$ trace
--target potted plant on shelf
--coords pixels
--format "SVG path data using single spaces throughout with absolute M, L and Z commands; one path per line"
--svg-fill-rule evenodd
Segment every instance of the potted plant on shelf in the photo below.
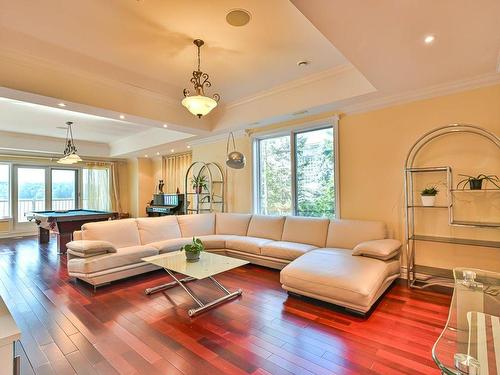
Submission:
M 435 187 L 429 187 L 424 189 L 420 192 L 421 196 L 422 204 L 423 206 L 430 207 L 434 206 L 435 202 L 435 198 L 437 194 L 440 191 Z
M 200 175 L 193 177 L 191 180 L 192 187 L 196 193 L 201 194 L 204 189 L 206 190 L 207 188 L 207 177 L 204 175 Z
M 185 254 L 187 262 L 195 262 L 199 261 L 200 257 L 200 253 L 205 250 L 203 242 L 198 238 L 193 237 L 192 242 L 191 244 L 187 244 L 182 247 L 181 250 L 185 252 Z
M 466 186 L 469 185 L 470 190 L 481 190 L 482 188 L 483 181 L 491 182 L 494 185 L 500 190 L 500 186 L 496 183 L 500 183 L 499 177 L 495 175 L 490 175 L 480 174 L 476 177 L 467 175 L 459 174 L 459 176 L 466 177 L 457 184 L 457 189 L 459 189 L 461 184 L 464 190 Z

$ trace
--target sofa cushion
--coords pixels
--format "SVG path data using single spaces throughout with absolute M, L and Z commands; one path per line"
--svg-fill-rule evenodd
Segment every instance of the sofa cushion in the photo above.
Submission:
M 330 222 L 326 244 L 326 247 L 333 248 L 339 248 L 352 249 L 361 242 L 386 238 L 386 227 L 383 222 L 373 221 L 352 220 L 342 219 L 332 219 Z
M 282 259 L 293 260 L 309 251 L 318 248 L 311 245 L 299 243 L 282 241 L 273 241 L 262 246 L 261 251 L 261 255 L 269 256 L 275 258 Z
M 227 240 L 235 238 L 237 236 L 231 235 L 226 235 L 216 234 L 214 235 L 200 236 L 198 237 L 203 243 L 206 249 L 225 249 L 226 247 L 226 242 Z
M 137 246 L 134 246 L 119 248 L 116 253 L 110 253 L 87 258 L 73 258 L 68 261 L 68 272 L 75 273 L 88 274 L 139 263 L 143 263 L 142 258 L 159 254 L 158 250 L 151 246 L 147 245 L 141 245 Z
M 400 241 L 393 239 L 383 239 L 379 240 L 366 241 L 356 245 L 352 254 L 354 256 L 365 256 L 383 260 L 387 260 L 392 258 L 399 254 L 399 251 L 402 245 Z
M 286 287 L 345 303 L 349 306 L 362 306 L 361 310 L 367 310 L 377 295 L 378 291 L 388 277 L 396 275 L 400 273 L 399 261 L 395 260 L 387 262 L 371 258 L 351 256 L 352 251 L 341 249 L 318 249 L 311 251 L 296 259 L 284 268 L 280 274 L 281 283 Z
M 236 235 L 245 236 L 247 233 L 249 223 L 252 216 L 251 214 L 222 213 L 216 213 L 216 234 Z
M 253 215 L 250 221 L 247 233 L 247 236 L 261 238 L 265 238 L 274 240 L 278 241 L 281 240 L 285 218 L 284 216 L 273 216 L 257 215 Z
M 177 218 L 182 236 L 183 237 L 189 237 L 215 234 L 215 214 L 212 213 L 208 214 L 204 214 L 182 215 L 177 216 Z
M 100 240 L 107 241 L 113 244 L 116 248 L 120 248 L 141 245 L 139 233 L 135 219 L 124 219 L 120 220 L 116 220 L 96 222 L 83 224 L 82 229 L 82 240 Z
M 176 216 L 165 216 L 161 217 L 141 218 L 136 219 L 140 237 L 141 244 L 145 245 L 154 242 L 176 238 L 182 237 Z
M 325 218 L 302 217 L 294 216 L 287 216 L 284 225 L 282 237 L 282 241 L 295 242 L 312 245 L 319 247 L 323 247 L 325 246 L 329 223 L 329 219 Z
M 238 236 L 234 236 L 236 237 L 226 240 L 226 249 L 236 250 L 249 253 L 256 254 L 261 254 L 261 247 L 268 243 L 273 241 L 268 239 L 252 237 Z
M 116 247 L 111 243 L 107 241 L 93 240 L 77 240 L 75 241 L 71 241 L 66 244 L 67 249 L 74 255 L 84 257 L 93 256 L 97 254 L 109 253 L 113 253 L 117 252 Z
M 179 251 L 184 245 L 193 243 L 192 242 L 192 237 L 181 237 L 183 238 L 178 238 L 174 239 L 159 241 L 151 243 L 150 245 L 157 249 L 160 254 L 175 251 Z

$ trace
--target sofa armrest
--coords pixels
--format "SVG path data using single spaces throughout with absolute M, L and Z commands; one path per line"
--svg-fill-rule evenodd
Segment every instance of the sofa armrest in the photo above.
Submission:
M 69 254 L 78 257 L 87 257 L 109 253 L 116 253 L 117 251 L 116 247 L 111 243 L 107 241 L 91 240 L 75 240 L 77 241 L 72 241 L 66 244 Z
M 393 258 L 399 254 L 400 249 L 402 245 L 400 241 L 393 239 L 382 239 L 376 240 L 366 241 L 361 243 L 354 247 L 352 254 L 354 256 L 364 256 L 382 260 L 388 260 Z

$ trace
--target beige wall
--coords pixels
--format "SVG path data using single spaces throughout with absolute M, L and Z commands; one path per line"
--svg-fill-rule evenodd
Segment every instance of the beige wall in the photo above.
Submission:
M 406 154 L 413 143 L 426 132 L 435 128 L 457 122 L 475 124 L 496 133 L 500 134 L 500 85 L 478 89 L 358 114 L 342 116 L 339 124 L 340 172 L 340 201 L 342 217 L 385 221 L 394 237 L 402 239 L 404 235 L 403 167 Z M 421 165 L 450 165 L 454 167 L 454 185 L 457 181 L 457 173 L 476 174 L 484 172 L 500 175 L 500 155 L 494 146 L 470 136 L 458 136 L 455 142 L 443 139 L 426 148 L 422 158 L 416 161 Z M 441 244 L 421 243 L 419 247 L 418 263 L 445 268 L 465 265 L 488 269 L 500 269 L 500 256 L 498 249 Z M 228 186 L 229 212 L 250 212 L 252 207 L 252 190 L 251 141 L 249 137 L 237 138 L 237 146 L 247 157 L 248 165 L 242 170 L 230 172 Z M 433 209 L 419 214 L 419 229 L 429 231 L 436 235 L 500 240 L 500 231 L 496 229 L 474 229 L 451 227 L 447 225 L 447 210 Z M 223 165 L 225 158 L 225 140 L 193 146 L 193 161 L 214 161 Z M 480 212 L 467 211 L 467 207 L 460 212 L 480 216 L 486 216 L 491 220 L 500 221 L 499 195 L 495 198 L 489 196 L 478 205 Z M 443 175 L 426 181 L 418 180 L 418 188 L 434 183 L 443 189 Z M 438 199 L 443 199 L 443 190 Z
M 142 217 L 146 216 L 145 207 L 152 200 L 156 182 L 156 174 L 155 165 L 158 165 L 151 158 L 134 158 L 128 160 L 129 179 L 128 177 L 129 185 L 130 215 L 133 217 Z
M 225 166 L 226 156 L 226 140 L 222 140 L 211 143 L 200 144 L 192 147 L 192 158 L 193 162 L 197 161 L 206 162 L 214 162 L 223 168 L 224 173 L 226 177 L 226 197 L 227 207 L 226 211 L 233 212 L 244 213 L 251 212 L 252 208 L 252 167 L 251 144 L 250 139 L 247 135 L 235 138 L 236 149 L 245 155 L 247 162 L 245 168 L 241 170 L 230 169 Z

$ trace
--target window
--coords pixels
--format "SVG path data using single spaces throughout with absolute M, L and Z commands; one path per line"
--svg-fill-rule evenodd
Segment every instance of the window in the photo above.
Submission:
M 42 167 L 17 167 L 17 221 L 20 223 L 27 222 L 26 214 L 33 211 L 42 211 L 46 209 L 46 168 Z
M 5 217 L 10 216 L 10 170 L 9 165 L 5 164 L 0 164 L 0 217 L 4 216 Z
M 82 208 L 85 209 L 102 210 L 106 211 L 111 209 L 110 194 L 110 172 L 109 168 L 101 167 L 103 168 L 98 167 L 94 168 L 84 168 L 82 171 Z
M 286 134 L 272 135 L 255 140 L 255 211 L 261 214 L 270 215 L 290 215 L 328 217 L 335 217 L 337 213 L 336 204 L 335 132 L 333 127 L 329 126 L 290 132 Z
M 77 183 L 77 171 L 73 169 L 51 169 L 52 176 L 51 181 L 52 190 L 51 193 L 52 210 L 71 210 L 76 208 L 77 204 L 76 196 L 77 188 L 76 181 Z

